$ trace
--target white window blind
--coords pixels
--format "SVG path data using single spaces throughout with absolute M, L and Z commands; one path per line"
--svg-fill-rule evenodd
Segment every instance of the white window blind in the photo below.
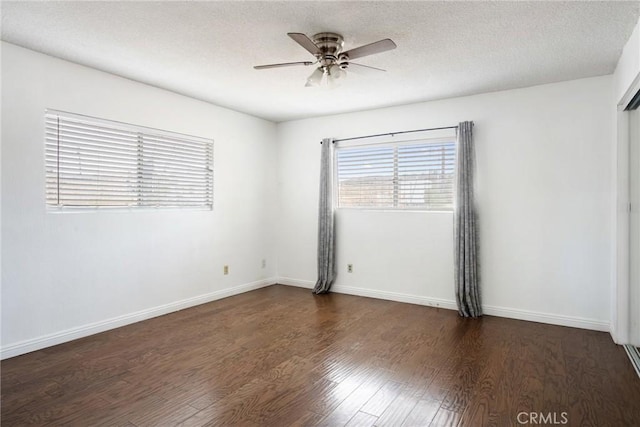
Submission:
M 393 143 L 337 147 L 336 152 L 337 198 L 338 206 L 343 208 L 406 209 L 445 211 L 453 209 L 453 186 L 456 150 L 455 139 L 448 139 L 409 141 Z
M 45 115 L 46 204 L 51 207 L 69 208 L 213 208 L 213 140 L 56 111 L 48 110 Z

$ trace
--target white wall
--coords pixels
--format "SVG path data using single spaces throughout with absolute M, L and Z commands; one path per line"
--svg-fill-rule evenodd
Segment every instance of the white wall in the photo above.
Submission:
M 273 123 L 47 56 L 2 42 L 2 355 L 6 357 L 210 299 L 270 283 L 276 274 L 275 237 L 276 189 L 276 127 Z M 214 139 L 214 211 L 176 211 L 49 213 L 45 210 L 44 187 L 44 111 L 50 108 L 206 137 Z M 223 276 L 223 264 L 230 264 L 230 275 Z M 261 259 L 267 259 L 267 268 L 261 268 Z
M 478 199 L 481 240 L 483 297 L 486 313 L 598 329 L 608 329 L 611 267 L 611 196 L 614 159 L 610 144 L 615 122 L 610 109 L 615 91 L 611 76 L 594 78 L 455 99 L 275 124 L 7 44 L 2 42 L 1 281 L 2 358 L 273 282 L 275 275 L 284 283 L 311 286 L 315 279 L 319 141 L 326 136 L 342 137 L 454 124 L 466 119 L 475 121 L 479 187 Z M 215 207 L 213 211 L 129 211 L 59 214 L 46 212 L 44 199 L 43 114 L 46 107 L 213 138 L 215 142 Z M 338 291 L 454 308 L 451 213 L 343 211 L 338 211 Z M 222 264 L 231 265 L 231 275 L 222 275 Z M 354 263 L 354 273 L 346 273 L 346 263 Z M 261 269 L 261 259 L 267 259 L 267 269 Z
M 316 226 L 320 140 L 324 137 L 340 138 L 394 131 L 454 125 L 463 120 L 473 120 L 477 155 L 479 192 L 478 196 L 483 304 L 487 313 L 596 329 L 608 330 L 611 262 L 609 251 L 612 235 L 610 206 L 612 186 L 611 136 L 615 130 L 611 111 L 613 87 L 611 76 L 599 77 L 440 101 L 281 123 L 278 127 L 279 238 L 278 243 L 279 273 L 281 282 L 311 287 L 316 277 Z M 337 269 L 336 290 L 448 307 L 454 307 L 452 239 L 452 215 L 444 213 L 337 211 Z M 354 263 L 354 273 L 346 273 L 346 263 Z

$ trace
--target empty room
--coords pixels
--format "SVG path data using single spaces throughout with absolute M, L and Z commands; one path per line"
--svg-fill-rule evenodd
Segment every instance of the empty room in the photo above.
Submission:
M 0 323 L 1 422 L 3 426 L 474 426 L 639 426 L 640 420 L 640 3 L 636 1 L 35 1 L 1 1 Z

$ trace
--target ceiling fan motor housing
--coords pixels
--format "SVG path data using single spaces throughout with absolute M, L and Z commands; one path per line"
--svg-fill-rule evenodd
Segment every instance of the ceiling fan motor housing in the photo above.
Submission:
M 340 54 L 342 51 L 344 43 L 343 37 L 337 33 L 323 32 L 313 36 L 313 41 L 320 50 L 320 54 L 318 56 L 318 61 L 322 66 L 327 67 L 332 65 L 338 62 Z

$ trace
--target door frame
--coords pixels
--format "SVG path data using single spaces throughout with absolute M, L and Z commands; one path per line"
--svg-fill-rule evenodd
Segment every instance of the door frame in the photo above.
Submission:
M 630 268 L 629 237 L 630 227 L 629 162 L 630 134 L 629 130 L 630 122 L 629 111 L 624 111 L 640 88 L 640 72 L 617 105 L 616 122 L 616 139 L 613 170 L 614 174 L 613 213 L 614 229 L 612 248 L 612 281 L 611 304 L 611 335 L 616 344 L 630 344 L 630 299 L 631 295 L 630 282 Z

